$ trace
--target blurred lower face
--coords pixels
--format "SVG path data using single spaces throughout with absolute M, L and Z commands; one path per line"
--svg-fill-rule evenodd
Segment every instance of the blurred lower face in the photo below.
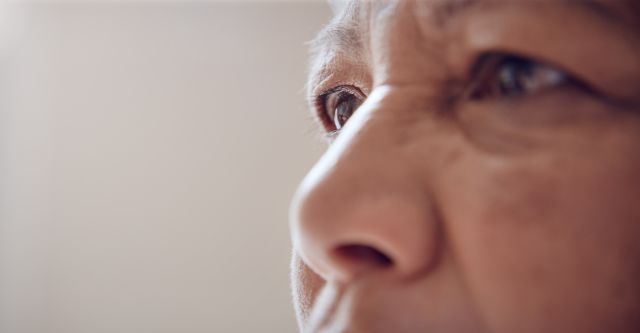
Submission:
M 292 278 L 296 308 L 302 332 L 486 332 L 499 333 L 582 332 L 640 332 L 640 33 L 637 4 L 618 1 L 440 1 L 353 2 L 336 9 L 336 17 L 314 42 L 314 63 L 309 81 L 309 92 L 314 111 L 330 139 L 329 149 L 301 184 L 292 204 L 291 223 L 294 250 Z

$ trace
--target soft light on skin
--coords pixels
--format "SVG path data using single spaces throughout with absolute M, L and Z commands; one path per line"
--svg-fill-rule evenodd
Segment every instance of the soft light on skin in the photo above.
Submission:
M 293 200 L 290 214 L 293 244 L 292 277 L 295 306 L 302 332 L 392 332 L 563 333 L 640 332 L 640 190 L 640 34 L 637 2 L 537 1 L 443 1 L 358 1 L 347 3 L 314 43 L 314 58 L 309 80 L 310 103 L 325 127 L 323 97 L 337 87 L 349 85 L 367 97 L 331 143 L 326 153 L 302 183 Z M 527 71 L 567 75 L 571 80 L 550 80 L 548 89 L 499 96 L 500 92 L 473 99 L 468 88 L 493 84 L 497 76 L 475 77 L 498 68 L 477 71 L 495 54 L 526 58 Z

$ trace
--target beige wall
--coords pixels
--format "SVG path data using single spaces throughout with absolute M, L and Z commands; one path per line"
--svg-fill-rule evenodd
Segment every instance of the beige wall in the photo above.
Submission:
M 288 201 L 295 186 L 323 149 L 305 107 L 303 92 L 307 52 L 305 44 L 329 17 L 329 10 L 322 2 L 181 2 L 125 2 L 106 3 L 33 4 L 10 16 L 22 35 L 10 45 L 4 37 L 0 55 L 0 273 L 0 333 L 295 332 L 296 326 L 291 309 L 288 285 L 289 244 L 287 225 Z

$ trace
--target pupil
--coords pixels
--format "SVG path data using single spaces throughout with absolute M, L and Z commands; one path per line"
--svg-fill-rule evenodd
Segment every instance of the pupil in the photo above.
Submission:
M 336 108 L 335 113 L 334 122 L 338 130 L 345 124 L 352 114 L 353 110 L 352 105 L 353 107 L 353 98 L 348 97 L 344 100 L 340 102 Z
M 530 62 L 523 60 L 514 59 L 506 61 L 499 73 L 500 84 L 499 89 L 501 93 L 507 96 L 515 96 L 523 94 L 527 92 L 528 81 L 530 78 L 532 69 L 532 65 Z

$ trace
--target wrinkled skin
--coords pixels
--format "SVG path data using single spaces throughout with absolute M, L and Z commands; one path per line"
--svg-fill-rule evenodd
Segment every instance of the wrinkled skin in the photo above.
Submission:
M 349 119 L 298 189 L 291 206 L 291 226 L 294 249 L 292 278 L 298 321 L 303 332 L 395 333 L 412 332 L 562 333 L 573 332 L 640 332 L 640 34 L 637 2 L 603 1 L 598 7 L 582 1 L 440 1 L 417 1 L 354 2 L 336 10 L 336 19 L 317 37 L 308 93 L 312 103 L 335 86 L 347 85 L 361 91 L 363 103 Z M 553 85 L 514 96 L 495 94 L 485 98 L 466 98 L 461 93 L 474 79 L 474 66 L 482 55 L 499 52 L 515 54 L 553 66 L 573 79 L 569 84 Z M 332 121 L 321 117 L 321 123 L 330 128 Z

